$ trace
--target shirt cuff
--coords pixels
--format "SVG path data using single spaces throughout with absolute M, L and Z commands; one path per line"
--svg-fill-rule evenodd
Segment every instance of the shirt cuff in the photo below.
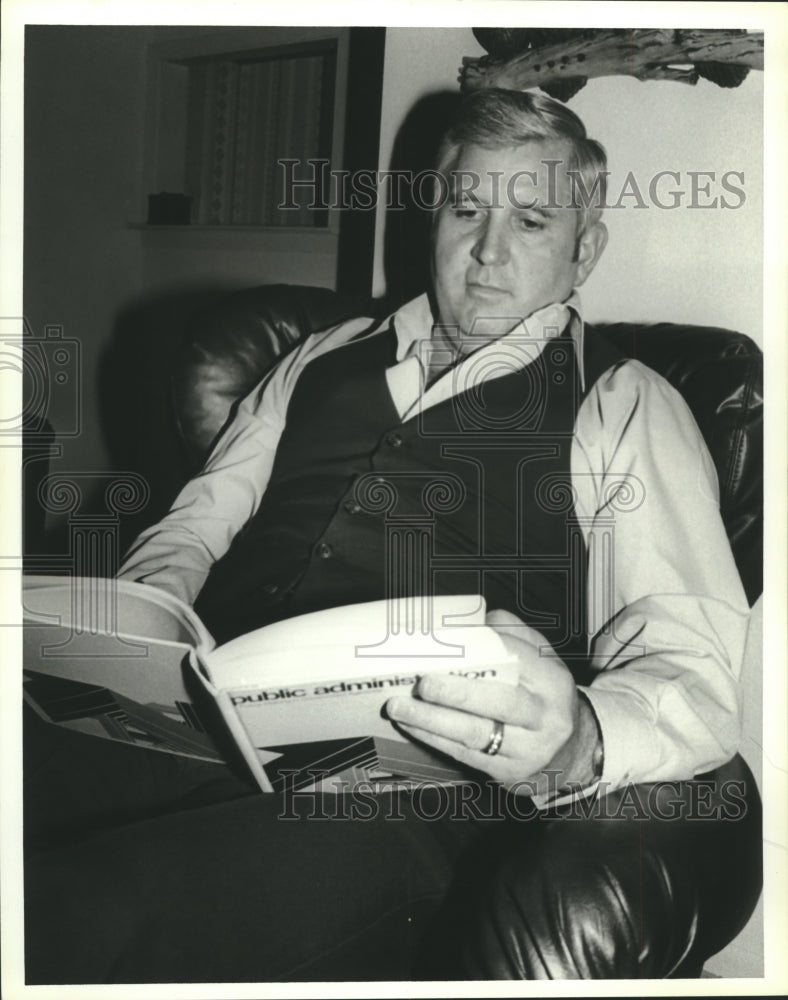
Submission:
M 597 797 L 604 773 L 605 747 L 604 734 L 597 714 L 585 688 L 578 688 L 578 696 L 584 700 L 591 710 L 596 725 L 598 741 L 594 752 L 593 769 L 594 775 L 593 780 L 590 784 L 583 786 L 576 783 L 567 783 L 540 795 L 533 796 L 532 800 L 535 806 L 542 811 L 558 809 L 581 800 L 593 799 Z
M 610 691 L 591 687 L 581 689 L 592 708 L 601 732 L 604 746 L 604 760 L 600 783 L 607 793 L 634 781 L 643 780 L 635 748 L 649 742 L 654 727 L 648 716 L 639 705 L 637 699 L 627 692 Z

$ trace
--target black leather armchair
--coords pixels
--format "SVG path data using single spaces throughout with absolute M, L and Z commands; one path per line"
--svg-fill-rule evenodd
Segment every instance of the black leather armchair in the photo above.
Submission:
M 754 604 L 762 591 L 763 440 L 762 352 L 747 336 L 724 329 L 663 323 L 657 324 L 616 323 L 597 326 L 624 354 L 638 359 L 664 376 L 684 396 L 707 443 L 718 474 L 722 517 L 750 605 Z M 249 392 L 279 357 L 310 333 L 358 315 L 383 318 L 389 310 L 386 304 L 343 297 L 324 289 L 304 286 L 272 285 L 243 290 L 221 299 L 192 325 L 178 352 L 173 376 L 172 399 L 180 436 L 195 470 L 205 460 L 213 442 L 230 418 L 234 402 Z M 745 731 L 743 746 L 760 745 L 760 734 Z M 745 676 L 743 682 L 759 689 L 758 679 Z M 683 975 L 697 975 L 700 965 L 683 970 Z M 749 917 L 750 907 L 740 915 L 740 928 Z M 757 898 L 758 886 L 747 887 L 753 900 Z
M 719 475 L 723 515 L 734 554 L 751 603 L 761 590 L 762 424 L 762 365 L 760 351 L 747 337 L 724 330 L 689 326 L 616 324 L 602 328 L 620 349 L 658 370 L 683 393 L 707 441 Z M 378 306 L 311 287 L 271 285 L 233 293 L 199 316 L 179 348 L 172 377 L 172 404 L 178 430 L 194 469 L 202 465 L 211 445 L 230 417 L 235 401 L 250 391 L 276 359 L 309 333 L 352 316 L 378 314 Z M 84 859 L 81 842 L 69 843 L 69 828 L 37 854 L 27 855 L 27 906 L 28 982 L 77 982 L 62 971 L 90 965 L 92 975 L 125 975 L 139 956 L 154 953 L 169 964 L 167 935 L 156 936 L 169 918 L 181 929 L 181 915 L 142 893 L 135 904 L 116 898 L 113 880 L 106 882 L 100 854 L 98 868 Z M 698 976 L 705 960 L 732 940 L 748 920 L 760 890 L 759 864 L 754 852 L 761 834 L 752 822 L 744 853 L 741 837 L 725 850 L 736 866 L 708 907 L 725 911 L 718 926 L 697 940 L 672 973 L 676 976 Z M 82 936 L 82 927 L 64 928 L 50 916 L 59 912 L 52 899 L 52 877 L 70 879 L 73 871 L 91 876 L 89 900 L 111 898 L 111 913 L 124 914 L 124 919 L 106 920 L 100 902 L 91 904 L 90 914 L 107 926 L 108 949 L 98 962 L 95 942 Z M 513 952 L 528 937 L 518 900 L 534 892 L 530 885 L 520 891 L 517 871 L 507 871 L 505 905 L 485 927 L 492 935 L 478 936 L 490 965 L 474 974 L 491 978 L 518 978 L 519 968 L 503 969 L 498 959 L 502 939 L 514 941 Z M 199 801 L 186 795 L 163 829 L 188 829 L 189 816 L 179 812 L 225 800 L 228 788 L 242 804 L 250 789 L 228 774 L 218 778 Z M 102 747 L 99 767 L 90 746 L 73 744 L 71 749 L 97 782 L 107 773 L 133 804 L 135 783 L 117 779 L 116 751 Z M 58 766 L 73 771 L 71 757 L 64 761 L 43 742 L 41 787 L 52 790 L 43 798 L 46 819 L 62 794 Z M 99 831 L 110 847 L 129 843 L 139 835 L 121 812 L 111 818 L 112 829 Z M 462 930 L 465 913 L 460 905 L 466 883 L 458 877 L 449 903 L 456 916 L 446 926 Z M 361 959 L 369 964 L 369 980 L 380 978 L 379 952 L 362 950 Z M 644 875 L 637 832 L 632 877 L 639 886 Z M 26 794 L 40 762 L 26 749 Z M 26 836 L 36 838 L 36 799 L 26 812 Z M 624 930 L 637 930 L 639 913 L 623 913 Z M 549 870 L 540 870 L 545 894 L 556 892 Z M 616 937 L 602 927 L 595 942 L 600 948 Z M 621 979 L 641 974 L 637 947 L 633 949 L 636 972 L 622 973 Z M 675 912 L 672 899 L 664 926 L 670 935 Z M 114 871 L 115 853 L 105 855 L 106 872 Z M 126 911 L 136 905 L 143 909 L 127 922 Z M 53 763 L 54 785 L 46 785 L 49 763 Z M 232 954 L 220 957 L 238 974 Z M 85 951 L 77 955 L 71 943 L 77 938 Z M 127 931 L 135 923 L 141 930 L 138 939 Z M 511 858 L 515 866 L 521 853 L 519 843 Z M 572 857 L 581 857 L 579 850 L 569 840 Z M 462 939 L 459 934 L 449 935 L 452 946 Z M 567 836 L 576 824 L 562 823 Z M 133 775 L 135 760 L 124 760 Z M 476 876 L 485 869 L 468 866 Z M 89 784 L 84 801 L 90 807 Z M 144 981 L 138 978 L 101 981 Z

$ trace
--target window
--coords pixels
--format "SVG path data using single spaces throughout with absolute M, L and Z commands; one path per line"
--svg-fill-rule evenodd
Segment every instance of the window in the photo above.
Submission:
M 199 59 L 188 64 L 188 108 L 185 176 L 187 193 L 194 197 L 193 220 L 202 225 L 297 226 L 324 227 L 329 223 L 327 209 L 309 208 L 310 203 L 325 204 L 318 184 L 315 199 L 308 188 L 297 187 L 287 198 L 298 208 L 280 208 L 285 202 L 285 172 L 279 161 L 285 158 L 299 161 L 296 176 L 312 176 L 308 160 L 331 160 L 336 60 L 336 43 L 330 41 L 249 57 Z M 324 174 L 315 170 L 317 182 Z
M 167 193 L 190 199 L 190 223 L 205 227 L 242 227 L 317 230 L 331 228 L 332 219 L 327 194 L 320 189 L 322 180 L 330 181 L 329 170 L 341 167 L 344 132 L 348 47 L 348 28 L 273 28 L 228 29 L 151 45 L 149 62 L 150 76 L 145 184 L 142 200 L 146 214 L 148 195 Z M 297 180 L 315 178 L 315 187 L 296 186 L 287 199 L 299 207 L 279 208 L 285 201 L 283 158 L 299 162 L 291 173 Z M 308 165 L 309 159 L 329 162 L 324 171 Z
M 377 213 L 361 209 L 345 210 L 335 203 L 330 171 L 373 171 L 378 170 L 386 28 L 314 26 L 224 28 L 191 26 L 150 29 L 145 141 L 137 204 L 130 226 L 144 231 L 144 280 L 159 284 L 207 273 L 238 283 L 273 280 L 322 284 L 351 295 L 371 295 Z M 295 186 L 291 194 L 298 209 L 279 210 L 285 174 L 277 159 L 329 161 L 323 171 L 304 165 L 291 170 L 294 182 L 315 179 L 314 187 Z M 309 209 L 314 189 L 314 203 L 329 207 Z

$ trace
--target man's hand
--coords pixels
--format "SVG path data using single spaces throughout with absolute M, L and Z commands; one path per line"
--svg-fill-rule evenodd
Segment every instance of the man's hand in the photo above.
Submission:
M 411 697 L 393 697 L 387 701 L 387 713 L 407 734 L 496 779 L 511 789 L 526 782 L 530 793 L 544 794 L 570 782 L 582 787 L 593 783 L 593 759 L 598 737 L 594 714 L 585 699 L 579 697 L 572 674 L 556 653 L 539 653 L 550 646 L 538 632 L 503 610 L 488 613 L 486 622 L 496 630 L 519 663 L 519 680 L 517 686 L 495 681 L 481 681 L 450 675 L 433 674 L 422 676 Z M 504 723 L 503 740 L 495 757 L 483 752 L 489 744 L 496 720 Z M 558 772 L 549 783 L 546 771 Z

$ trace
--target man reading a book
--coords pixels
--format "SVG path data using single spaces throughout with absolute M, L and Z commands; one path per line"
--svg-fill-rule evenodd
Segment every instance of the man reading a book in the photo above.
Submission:
M 715 474 L 701 436 L 682 398 L 649 368 L 622 357 L 585 321 L 578 293 L 604 251 L 604 152 L 565 106 L 533 94 L 486 90 L 465 99 L 441 146 L 438 168 L 446 180 L 432 224 L 432 288 L 379 324 L 363 317 L 311 337 L 286 356 L 240 406 L 201 473 L 183 489 L 168 515 L 133 544 L 120 576 L 167 590 L 192 604 L 219 642 L 282 619 L 323 608 L 425 594 L 483 594 L 492 624 L 520 663 L 518 686 L 434 674 L 386 704 L 392 724 L 479 773 L 476 809 L 445 808 L 429 821 L 402 791 L 395 814 L 350 822 L 307 819 L 307 804 L 294 802 L 287 820 L 272 796 L 256 796 L 216 768 L 157 777 L 161 815 L 146 816 L 143 841 L 116 829 L 100 845 L 138 873 L 118 877 L 140 907 L 153 875 L 172 891 L 182 878 L 179 905 L 166 899 L 114 966 L 118 978 L 143 964 L 152 979 L 344 979 L 373 978 L 632 978 L 690 974 L 737 929 L 736 882 L 758 848 L 757 802 L 737 750 L 740 722 L 738 679 L 749 610 L 718 511 Z M 492 788 L 509 792 L 507 818 L 489 818 L 483 807 Z M 692 821 L 698 775 L 708 775 L 707 822 Z M 730 782 L 738 782 L 740 815 L 725 823 L 735 804 Z

